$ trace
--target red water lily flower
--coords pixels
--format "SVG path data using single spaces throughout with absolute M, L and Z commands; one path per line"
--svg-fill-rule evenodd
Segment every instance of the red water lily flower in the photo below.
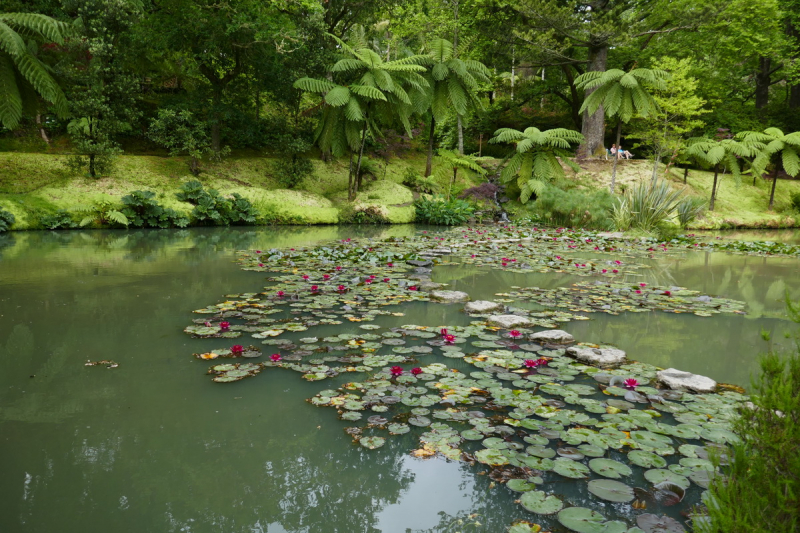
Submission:
M 621 261 L 617 260 L 616 260 L 613 262 L 617 265 L 621 265 Z
M 527 368 L 535 368 L 540 365 L 539 364 L 537 360 L 529 359 L 527 359 L 523 361 L 523 365 Z
M 230 323 L 226 321 L 224 321 L 219 323 L 219 326 L 222 331 L 226 331 L 229 330 L 230 327 Z
M 613 269 L 612 272 L 613 273 L 615 274 L 619 272 L 617 269 Z
M 418 367 L 414 367 L 416 368 L 412 368 L 410 372 L 411 372 L 412 375 L 416 376 L 422 373 L 423 373 L 422 369 Z
M 445 336 L 448 334 L 448 330 L 445 328 L 441 328 L 440 331 L 440 335 Z
M 307 280 L 311 277 L 309 275 L 305 274 L 302 277 L 303 280 Z
M 258 265 L 259 267 L 263 267 L 264 265 L 263 263 L 259 263 Z
M 646 287 L 647 284 L 643 282 L 641 282 L 640 284 L 639 282 L 639 286 L 643 288 Z
M 324 274 L 323 276 L 323 280 L 327 280 L 326 281 L 330 279 L 330 275 L 328 274 Z
M 635 293 L 638 294 L 642 294 L 642 291 L 637 289 L 636 291 L 635 289 Z
M 260 254 L 262 253 L 261 250 L 256 250 L 256 252 L 254 253 Z
M 661 294 L 667 296 L 671 296 L 671 292 L 668 290 L 666 291 L 665 291 Z
M 419 289 L 415 286 L 411 286 L 407 289 L 412 291 L 416 291 Z
M 281 290 L 280 290 L 276 292 L 277 297 L 282 298 L 285 294 L 285 292 Z
M 311 291 L 314 292 L 318 292 L 319 288 L 317 285 L 312 285 L 311 287 Z
M 511 336 L 513 338 L 518 338 L 523 335 L 521 333 L 521 332 L 517 330 L 513 330 L 509 331 L 509 336 Z
M 607 273 L 607 269 L 602 269 L 602 273 Z
M 403 368 L 399 366 L 395 366 L 391 367 L 390 372 L 393 377 L 397 377 L 402 375 L 403 373 Z
M 244 353 L 243 352 L 243 346 L 241 345 L 233 345 L 230 350 L 232 354 L 236 355 Z
M 624 386 L 630 390 L 634 390 L 639 384 L 637 380 L 632 378 L 631 378 L 624 380 Z
M 540 358 L 536 360 L 537 362 L 537 366 L 545 366 L 548 364 L 549 360 L 545 358 Z
M 506 267 L 507 266 L 507 262 L 503 262 L 501 263 L 503 267 Z
M 346 286 L 344 285 L 338 285 L 337 290 L 338 288 L 338 291 L 342 292 L 346 290 Z
M 338 271 L 342 270 L 342 267 L 341 266 L 337 266 L 334 268 Z
M 270 356 L 270 360 L 274 362 L 278 362 L 282 359 L 280 354 L 275 353 Z
M 448 344 L 454 344 L 456 339 L 457 338 L 453 335 L 446 335 L 444 338 L 445 342 Z
M 391 267 L 389 268 L 393 267 L 393 263 L 392 262 L 388 262 L 387 265 L 387 267 Z
M 390 280 L 390 278 L 383 278 L 383 280 L 381 281 L 388 283 Z

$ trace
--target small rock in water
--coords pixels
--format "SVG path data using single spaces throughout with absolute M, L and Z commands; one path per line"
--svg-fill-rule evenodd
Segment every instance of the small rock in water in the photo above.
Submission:
M 540 343 L 557 344 L 566 344 L 574 342 L 575 340 L 573 336 L 567 332 L 562 330 L 549 330 L 534 333 L 528 338 L 532 341 Z
M 566 354 L 582 362 L 602 368 L 611 368 L 616 367 L 624 363 L 627 359 L 624 351 L 614 348 L 594 348 L 575 346 L 577 347 L 571 347 L 566 350 Z
M 461 302 L 469 300 L 469 296 L 467 293 L 459 291 L 443 291 L 433 290 L 430 295 L 431 299 L 442 302 Z
M 408 264 L 418 267 L 427 267 L 433 265 L 432 261 L 428 260 L 410 260 L 405 262 Z
M 494 315 L 489 317 L 488 318 L 488 322 L 493 325 L 508 329 L 520 326 L 528 326 L 532 324 L 531 320 L 525 317 L 514 315 Z
M 443 284 L 430 281 L 421 281 L 417 286 L 419 291 L 430 291 L 438 289 L 444 286 Z
M 501 310 L 505 307 L 503 304 L 490 301 L 478 300 L 479 301 L 470 302 L 466 304 L 464 308 L 465 312 L 470 313 L 485 313 L 497 311 Z
M 673 368 L 668 369 L 657 372 L 657 377 L 660 382 L 669 388 L 674 390 L 691 391 L 699 393 L 715 392 L 718 383 L 712 379 L 704 376 L 678 370 Z

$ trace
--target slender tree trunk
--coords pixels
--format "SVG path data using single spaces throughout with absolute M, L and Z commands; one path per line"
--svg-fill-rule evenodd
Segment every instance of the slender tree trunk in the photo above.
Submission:
M 687 180 L 689 172 L 689 167 L 688 163 L 687 163 L 684 169 L 683 183 L 686 184 L 687 184 Z
M 199 173 L 198 167 L 199 167 L 198 161 L 197 157 L 191 156 L 190 163 L 190 173 L 193 175 L 197 176 Z
M 41 137 L 44 142 L 49 145 L 50 144 L 50 140 L 42 122 L 41 115 L 40 113 L 37 113 L 35 117 L 35 121 Z
M 794 85 L 789 88 L 789 109 L 800 109 L 800 82 L 798 82 L 798 85 Z
M 759 57 L 759 66 L 755 76 L 756 87 L 755 92 L 755 105 L 756 109 L 763 109 L 769 104 L 769 90 L 771 79 L 771 59 L 767 57 Z
M 355 186 L 351 196 L 349 199 L 350 201 L 354 200 L 359 188 L 360 182 L 361 181 L 360 172 L 361 164 L 363 156 L 368 120 L 365 114 L 365 122 L 364 126 L 362 130 L 361 143 L 357 162 L 355 178 Z
M 774 204 L 774 197 L 778 175 L 778 165 L 776 164 L 775 168 L 772 173 L 773 177 L 772 185 L 770 195 L 768 210 L 772 211 Z
M 614 194 L 615 186 L 616 171 L 619 158 L 620 158 L 619 149 L 621 137 L 621 129 L 622 123 L 621 119 L 618 119 L 617 129 L 616 136 L 616 141 L 617 153 L 611 155 L 614 158 L 612 170 L 612 176 L 611 180 L 610 189 L 611 194 Z
M 428 151 L 425 174 L 426 178 L 430 176 L 432 172 L 433 144 L 434 144 L 435 118 L 431 114 L 431 120 L 429 138 Z
M 350 150 L 349 166 L 348 181 L 348 200 L 350 200 L 352 196 L 353 186 L 354 181 L 353 177 L 354 175 L 354 171 L 353 158 L 354 154 L 352 150 Z
M 511 72 L 511 76 L 510 80 L 511 84 L 511 89 L 510 98 L 512 102 L 514 100 L 515 84 L 516 71 L 515 58 L 515 47 L 512 47 L 512 55 Z
M 591 116 L 588 112 L 584 112 L 581 131 L 586 141 L 578 148 L 578 158 L 585 158 L 593 156 L 595 152 L 604 147 L 605 124 L 604 109 L 602 105 Z M 589 64 L 588 71 L 605 71 L 607 63 L 608 49 L 608 45 L 589 47 Z M 586 90 L 586 97 L 596 89 Z
M 97 177 L 96 173 L 95 154 L 90 154 L 89 157 L 89 173 L 92 178 L 96 178 Z
M 661 153 L 660 148 L 655 157 L 651 180 L 651 184 L 655 184 L 657 178 L 658 166 L 659 160 L 660 162 Z
M 450 198 L 452 189 L 454 186 L 456 182 L 457 178 L 458 167 L 453 167 L 453 175 L 452 180 L 448 189 L 447 199 L 449 202 Z
M 458 150 L 460 155 L 464 155 L 464 147 L 463 130 L 462 117 L 459 113 L 457 116 L 458 140 Z
M 710 200 L 709 207 L 709 211 L 714 211 L 715 198 L 717 183 L 719 169 L 717 165 L 714 168 L 714 175 Z

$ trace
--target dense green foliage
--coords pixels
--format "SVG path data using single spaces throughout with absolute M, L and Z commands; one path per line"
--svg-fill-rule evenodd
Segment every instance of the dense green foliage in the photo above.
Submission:
M 421 197 L 414 203 L 416 211 L 416 218 L 417 222 L 439 225 L 459 225 L 464 223 L 472 216 L 474 209 L 471 204 L 463 200 L 455 198 L 446 199 L 442 197 Z
M 225 198 L 215 189 L 206 190 L 198 180 L 192 180 L 183 184 L 176 196 L 179 200 L 191 203 L 195 206 L 191 214 L 191 218 L 195 223 L 211 225 L 245 225 L 256 224 L 258 217 L 258 212 L 251 202 L 237 193 L 233 193 L 230 198 Z
M 637 229 L 646 232 L 653 232 L 673 219 L 678 211 L 683 212 L 681 222 L 684 226 L 688 222 L 692 215 L 698 212 L 699 206 L 695 207 L 695 200 L 685 200 L 682 191 L 672 189 L 666 180 L 660 180 L 655 183 L 641 182 L 626 190 L 623 196 L 618 198 L 612 207 L 612 215 L 616 228 L 620 230 Z
M 186 217 L 172 209 L 161 206 L 155 198 L 155 193 L 151 191 L 136 190 L 122 198 L 123 207 L 120 212 L 128 219 L 128 225 L 137 228 L 155 228 L 186 227 L 189 221 Z
M 0 208 L 0 232 L 8 231 L 15 221 L 15 218 L 13 214 Z
M 752 385 L 752 407 L 743 409 L 735 427 L 742 440 L 730 454 L 730 466 L 726 471 L 727 478 L 717 478 L 711 487 L 711 497 L 707 501 L 711 521 L 702 522 L 698 530 L 703 533 L 770 533 L 778 531 L 797 531 L 800 526 L 800 395 L 796 394 L 800 387 L 800 340 L 792 353 L 769 353 L 760 360 L 761 373 Z M 800 322 L 800 305 L 787 301 L 790 317 L 796 322 Z
M 543 224 L 565 227 L 583 227 L 601 230 L 608 230 L 613 228 L 613 223 L 610 217 L 610 211 L 613 201 L 612 195 L 605 189 L 592 191 L 573 189 L 564 190 L 553 186 L 543 188 L 536 201 L 528 205 L 528 212 L 538 218 Z

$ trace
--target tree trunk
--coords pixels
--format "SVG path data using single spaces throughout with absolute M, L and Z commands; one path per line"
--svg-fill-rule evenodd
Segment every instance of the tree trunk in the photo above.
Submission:
M 350 154 L 349 162 L 348 185 L 348 201 L 352 195 L 353 185 L 354 181 L 353 176 L 354 167 L 353 162 L 353 153 L 351 149 Z
M 221 150 L 221 114 L 218 107 L 221 105 L 221 88 L 215 88 L 212 102 L 211 125 L 211 145 L 213 151 L 218 155 Z
M 457 175 L 458 167 L 453 167 L 453 177 L 449 188 L 448 189 L 447 199 L 449 202 L 450 198 L 452 189 L 455 184 L 457 179 Z
M 89 154 L 89 173 L 92 178 L 97 178 L 96 171 L 95 158 L 95 154 Z
M 755 105 L 756 109 L 763 109 L 769 104 L 769 90 L 771 79 L 771 59 L 767 57 L 759 57 L 759 65 L 755 77 L 756 86 L 755 93 Z
M 435 122 L 435 118 L 431 114 L 431 120 L 429 138 L 428 151 L 425 174 L 426 178 L 430 176 L 432 172 L 432 166 L 433 148 L 434 140 Z
M 798 82 L 798 85 L 791 86 L 789 90 L 789 109 L 800 109 L 800 82 Z
M 581 132 L 585 138 L 585 142 L 578 149 L 578 158 L 585 158 L 593 156 L 596 151 L 603 148 L 605 131 L 604 112 L 602 104 L 593 115 L 589 115 L 588 112 L 584 112 L 583 121 Z M 608 45 L 589 47 L 589 66 L 588 71 L 605 71 L 607 62 L 608 50 Z M 587 96 L 596 89 L 586 90 L 586 97 Z
M 655 184 L 655 183 L 657 179 L 658 168 L 658 164 L 660 160 L 661 155 L 661 151 L 659 150 L 654 159 L 654 165 L 652 173 L 651 182 L 651 184 Z M 618 146 L 618 151 L 619 149 L 619 144 Z
M 776 187 L 778 172 L 778 165 L 776 164 L 775 168 L 772 173 L 773 177 L 772 185 L 770 195 L 768 210 L 772 211 L 774 204 L 774 196 Z
M 190 160 L 190 173 L 195 176 L 199 175 L 199 163 L 197 157 L 192 156 Z
M 464 155 L 464 147 L 463 130 L 462 117 L 459 113 L 457 116 L 458 141 L 458 150 L 460 155 Z
M 687 180 L 689 172 L 689 167 L 688 163 L 687 163 L 684 169 L 683 183 L 686 184 L 687 184 Z
M 41 137 L 44 142 L 49 145 L 50 144 L 50 140 L 45 129 L 41 119 L 41 114 L 37 113 L 35 117 L 35 121 L 39 131 Z
M 359 189 L 361 179 L 360 172 L 361 165 L 365 143 L 366 134 L 368 121 L 365 114 L 365 123 L 362 131 L 361 144 L 357 161 L 355 179 L 355 185 L 349 200 L 353 201 Z
M 574 76 L 569 66 L 563 65 L 562 70 L 567 80 L 570 93 L 570 110 L 571 118 L 576 129 L 581 129 L 582 125 L 580 112 L 581 102 L 578 92 L 574 82 Z
M 717 165 L 714 168 L 714 176 L 713 180 L 710 200 L 709 207 L 709 211 L 714 211 L 715 197 L 718 175 L 719 170 Z
M 616 136 L 616 141 L 617 153 L 611 155 L 614 159 L 612 170 L 612 176 L 611 180 L 610 189 L 611 194 L 614 194 L 615 186 L 616 171 L 619 158 L 620 158 L 619 150 L 621 135 L 621 127 L 622 123 L 621 119 L 618 119 L 617 129 Z

